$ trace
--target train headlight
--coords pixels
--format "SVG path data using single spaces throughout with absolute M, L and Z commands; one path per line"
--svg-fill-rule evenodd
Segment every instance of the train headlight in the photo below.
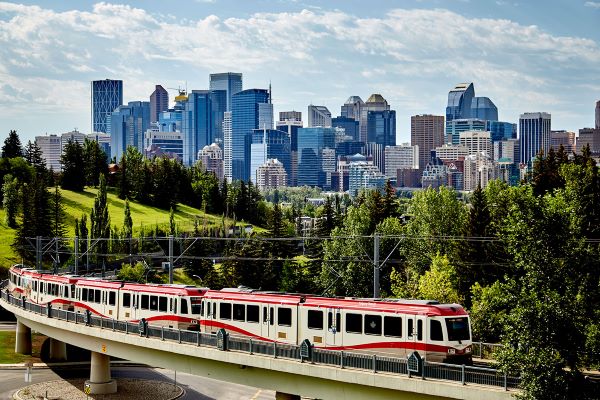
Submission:
M 451 348 L 448 349 L 448 354 L 453 355 L 455 354 L 455 349 Z
M 471 353 L 472 349 L 471 346 L 467 346 L 469 347 L 466 347 L 465 352 L 467 353 Z

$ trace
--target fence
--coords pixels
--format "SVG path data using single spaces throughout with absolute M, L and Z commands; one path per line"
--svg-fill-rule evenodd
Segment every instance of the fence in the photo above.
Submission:
M 496 369 L 424 361 L 417 372 L 409 372 L 407 359 L 370 354 L 328 350 L 311 347 L 307 352 L 302 346 L 231 336 L 225 332 L 220 341 L 217 334 L 175 329 L 141 323 L 134 323 L 93 316 L 89 313 L 84 314 L 54 308 L 50 305 L 38 305 L 10 295 L 6 290 L 2 290 L 1 295 L 2 300 L 27 311 L 76 324 L 83 324 L 92 328 L 110 330 L 127 334 L 139 335 L 154 340 L 170 341 L 187 344 L 267 356 L 278 358 L 296 360 L 315 364 L 372 371 L 374 373 L 383 373 L 412 376 L 424 379 L 454 381 L 464 385 L 472 384 L 501 387 L 506 390 L 519 387 L 519 378 L 499 373 Z M 222 340 L 226 342 L 224 348 Z M 0 289 L 5 285 L 1 284 Z
M 477 342 L 472 342 L 472 356 L 477 358 L 484 359 L 494 359 L 494 353 L 503 346 L 500 344 L 491 343 Z

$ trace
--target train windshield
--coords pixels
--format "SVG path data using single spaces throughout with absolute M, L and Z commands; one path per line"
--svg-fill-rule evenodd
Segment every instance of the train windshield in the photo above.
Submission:
M 469 322 L 467 317 L 463 317 L 459 318 L 446 318 L 446 324 L 448 335 L 448 340 L 451 341 L 470 340 L 470 335 Z

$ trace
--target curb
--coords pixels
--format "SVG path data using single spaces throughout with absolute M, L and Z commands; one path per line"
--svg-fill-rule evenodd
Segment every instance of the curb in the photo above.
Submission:
M 81 362 L 72 362 L 50 363 L 33 363 L 31 366 L 32 369 L 49 369 L 58 368 L 56 369 L 65 368 L 76 367 L 89 366 L 91 362 L 85 361 Z M 116 367 L 138 367 L 155 368 L 148 365 L 133 362 L 123 361 L 111 361 L 109 365 Z M 24 362 L 19 364 L 0 364 L 0 370 L 23 370 L 27 368 L 27 366 Z

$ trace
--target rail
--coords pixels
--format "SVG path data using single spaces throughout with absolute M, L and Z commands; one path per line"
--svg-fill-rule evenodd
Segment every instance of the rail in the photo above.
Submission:
M 472 356 L 481 359 L 494 359 L 494 354 L 498 349 L 502 348 L 502 344 L 494 343 L 488 343 L 477 341 L 472 342 Z
M 472 384 L 499 387 L 505 390 L 518 388 L 520 381 L 519 377 L 508 376 L 494 369 L 423 361 L 416 372 L 411 368 L 406 358 L 384 356 L 377 354 L 360 353 L 329 350 L 311 347 L 307 349 L 301 345 L 288 344 L 231 336 L 224 331 L 216 334 L 168 328 L 161 326 L 123 321 L 93 316 L 89 313 L 84 313 L 55 309 L 50 305 L 41 305 L 29 302 L 24 298 L 16 298 L 5 290 L 1 290 L 1 299 L 27 311 L 75 324 L 83 324 L 89 327 L 142 336 L 151 339 L 176 342 L 190 345 L 210 347 L 222 350 L 239 352 L 307 362 L 314 364 L 369 371 L 373 373 L 382 373 L 402 375 L 419 379 L 453 381 L 465 385 Z M 2 281 L 0 290 L 7 284 Z

